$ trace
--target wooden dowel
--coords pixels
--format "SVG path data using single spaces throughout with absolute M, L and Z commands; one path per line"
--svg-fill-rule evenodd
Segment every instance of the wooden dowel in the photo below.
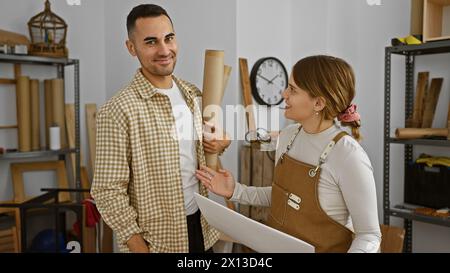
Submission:
M 8 125 L 4 126 L 0 126 L 0 129 L 16 129 L 19 127 L 16 125 Z
M 16 84 L 16 80 L 14 79 L 0 78 L 0 84 Z

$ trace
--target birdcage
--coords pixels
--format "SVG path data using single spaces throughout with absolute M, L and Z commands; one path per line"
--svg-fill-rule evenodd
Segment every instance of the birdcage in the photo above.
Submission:
M 29 54 L 34 55 L 52 57 L 68 57 L 68 52 L 66 45 L 67 25 L 63 19 L 52 12 L 50 6 L 50 2 L 46 0 L 45 5 L 45 10 L 42 12 L 31 18 L 28 24 L 31 40 L 30 50 Z

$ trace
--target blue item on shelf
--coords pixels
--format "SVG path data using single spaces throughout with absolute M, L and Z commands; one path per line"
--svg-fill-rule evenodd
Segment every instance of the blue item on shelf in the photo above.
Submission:
M 60 232 L 58 234 L 58 242 L 59 246 L 58 249 L 54 246 L 56 245 L 55 230 L 53 229 L 47 229 L 40 232 L 34 237 L 32 241 L 32 245 L 30 250 L 33 252 L 67 252 L 65 245 L 64 235 Z

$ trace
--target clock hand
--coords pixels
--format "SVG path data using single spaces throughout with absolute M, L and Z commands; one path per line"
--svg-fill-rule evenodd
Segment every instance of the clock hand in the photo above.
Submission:
M 258 76 L 270 83 L 271 83 L 270 80 L 269 80 L 263 76 L 259 74 L 257 74 Z
M 278 75 L 277 75 L 268 82 L 273 84 L 273 81 L 278 77 L 280 76 Z

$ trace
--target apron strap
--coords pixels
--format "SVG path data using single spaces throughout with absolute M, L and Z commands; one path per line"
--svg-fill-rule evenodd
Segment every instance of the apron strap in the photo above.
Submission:
M 326 160 L 329 154 L 334 147 L 337 142 L 343 137 L 347 135 L 349 135 L 344 131 L 336 135 L 333 139 L 326 147 L 321 155 L 319 160 L 319 164 L 313 169 L 310 169 L 309 174 L 310 177 L 315 177 L 315 176 L 317 173 L 322 164 L 325 163 Z
M 302 128 L 302 127 L 300 124 L 299 126 L 296 133 L 293 135 L 292 136 L 289 142 L 285 151 L 285 152 L 282 153 L 280 157 L 280 162 L 282 162 L 284 158 L 284 156 L 288 153 L 292 146 L 294 141 L 300 132 Z

